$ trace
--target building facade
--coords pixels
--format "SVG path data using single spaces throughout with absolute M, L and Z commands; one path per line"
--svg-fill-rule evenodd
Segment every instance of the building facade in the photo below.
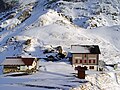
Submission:
M 36 71 L 36 70 L 38 66 L 37 67 L 38 63 L 38 62 L 36 58 L 22 57 L 6 57 L 6 59 L 2 62 L 1 66 L 2 64 L 4 68 L 3 69 L 3 73 L 16 72 L 24 72 L 31 73 L 35 71 Z
M 100 53 L 99 46 L 95 45 L 72 45 L 71 47 L 72 61 L 71 61 L 73 66 L 75 67 L 80 66 L 84 67 L 85 66 L 86 66 L 88 70 L 100 70 L 98 69 L 99 59 L 99 55 Z

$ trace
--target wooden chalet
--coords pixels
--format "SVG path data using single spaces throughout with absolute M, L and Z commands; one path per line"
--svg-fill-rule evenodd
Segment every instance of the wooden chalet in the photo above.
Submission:
M 38 62 L 36 58 L 26 57 L 6 57 L 6 59 L 2 62 L 1 66 L 2 64 L 4 68 L 3 69 L 3 73 L 16 72 L 22 72 L 31 73 L 36 71 L 38 67 Z
M 98 45 L 71 45 L 71 53 L 72 57 L 71 58 L 71 62 L 74 67 L 81 66 L 83 67 L 86 66 L 88 70 L 99 70 L 98 66 L 99 60 L 99 58 L 100 50 Z

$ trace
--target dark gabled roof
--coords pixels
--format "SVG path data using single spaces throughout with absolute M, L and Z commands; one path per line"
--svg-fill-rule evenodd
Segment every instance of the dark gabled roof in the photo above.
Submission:
M 25 65 L 32 65 L 34 60 L 36 59 L 34 58 L 22 58 L 22 62 L 23 61 Z
M 84 54 L 100 54 L 100 50 L 98 45 L 71 45 L 71 53 L 75 53 Z

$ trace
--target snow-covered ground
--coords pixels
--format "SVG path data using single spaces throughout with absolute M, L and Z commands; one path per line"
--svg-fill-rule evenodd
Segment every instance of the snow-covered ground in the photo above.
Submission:
M 114 73 L 110 72 L 101 74 L 98 72 L 91 71 L 93 72 L 88 71 L 87 73 L 86 80 L 82 80 L 75 77 L 75 73 L 76 73 L 74 69 L 69 63 L 70 62 L 63 62 L 65 61 L 57 62 L 46 62 L 42 60 L 39 62 L 41 67 L 40 68 L 38 72 L 31 75 L 22 75 L 22 73 L 14 73 L 1 75 L 0 78 L 1 82 L 0 83 L 1 84 L 0 89 L 3 90 L 17 90 L 24 89 L 29 90 L 27 89 L 33 90 L 31 89 L 38 90 L 71 90 L 80 90 L 84 88 L 86 90 L 99 90 L 103 89 L 108 90 L 119 90 L 120 87 L 115 78 L 115 77 Z
M 48 89 L 57 90 L 69 90 L 71 88 L 77 87 L 81 84 L 87 83 L 85 82 L 87 81 L 82 81 L 76 78 L 73 73 L 75 73 L 74 68 L 70 65 L 64 62 L 50 62 L 40 61 L 40 66 L 41 66 L 38 72 L 32 75 L 16 76 L 17 77 L 13 76 L 8 76 L 12 74 L 4 75 L 0 76 L 0 80 L 3 82 L 0 82 L 1 86 L 0 87 L 1 90 L 7 89 L 8 90 L 10 88 L 14 90 L 19 89 L 17 90 L 24 89 L 28 89 L 32 90 L 32 89 L 36 90 L 40 89 L 38 90 L 50 90 Z
M 46 48 L 61 46 L 64 50 L 64 52 L 69 52 L 71 45 L 76 44 L 99 45 L 101 53 L 100 58 L 103 61 L 108 64 L 113 64 L 120 63 L 120 45 L 119 47 L 120 42 L 119 37 L 120 39 L 120 18 L 118 14 L 118 16 L 114 16 L 113 12 L 117 13 L 115 15 L 120 13 L 119 0 L 105 0 L 92 0 L 94 1 L 89 0 L 85 2 L 69 2 L 62 0 L 58 0 L 58 2 L 54 2 L 47 3 L 51 0 L 39 0 L 36 6 L 31 10 L 31 16 L 11 30 L 4 30 L 0 32 L 0 64 L 4 60 L 6 56 L 16 56 L 20 55 L 29 56 L 33 56 L 39 58 L 45 58 L 47 54 L 43 54 L 43 50 Z M 25 89 L 34 90 L 32 89 L 46 90 L 50 89 L 55 90 L 68 90 L 71 88 L 75 88 L 72 90 L 77 90 L 85 88 L 91 90 L 119 90 L 120 86 L 120 72 L 107 67 L 107 71 L 102 73 L 98 72 L 94 72 L 88 73 L 87 78 L 86 76 L 86 81 L 81 80 L 75 77 L 73 73 L 75 73 L 74 69 L 67 60 L 55 62 L 46 62 L 42 60 L 39 65 L 42 66 L 38 72 L 31 75 L 17 76 L 17 77 L 2 75 L 0 77 L 0 90 L 10 90 Z M 25 5 L 31 3 L 38 1 L 36 0 L 21 0 L 23 6 L 21 11 L 18 10 L 17 15 L 19 16 L 21 12 L 25 10 L 30 5 Z M 100 15 L 94 15 L 93 11 L 102 8 Z M 29 39 L 31 39 L 31 45 L 25 45 L 25 41 Z M 97 27 L 91 27 L 92 23 L 97 24 Z M 115 17 L 117 21 L 110 19 Z M 0 72 L 2 72 L 2 67 L 0 67 Z M 119 64 L 117 70 L 120 70 Z M 13 21 L 17 16 L 12 19 Z M 110 5 L 107 6 L 108 2 Z M 89 28 L 91 29 L 84 29 Z

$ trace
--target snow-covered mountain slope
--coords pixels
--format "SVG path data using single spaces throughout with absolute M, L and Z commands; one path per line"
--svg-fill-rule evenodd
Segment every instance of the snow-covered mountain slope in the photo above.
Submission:
M 48 11 L 39 17 L 38 18 L 35 22 L 27 26 L 18 32 L 19 31 L 15 31 L 11 32 L 10 30 L 11 36 L 9 39 L 7 38 L 10 34 L 8 33 L 6 36 L 7 39 L 6 40 L 1 38 L 2 40 L 2 47 L 1 47 L 4 52 L 6 52 L 6 49 L 10 48 L 10 50 L 7 51 L 9 56 L 9 51 L 13 50 L 13 53 L 10 54 L 12 55 L 16 55 L 25 54 L 25 53 L 29 55 L 29 54 L 33 56 L 40 57 L 39 55 L 41 54 L 39 46 L 40 47 L 46 45 L 50 45 L 57 46 L 61 45 L 66 51 L 67 52 L 72 44 L 96 44 L 100 46 L 101 52 L 101 57 L 100 59 L 104 61 L 108 61 L 105 63 L 115 63 L 119 62 L 119 49 L 120 51 L 119 42 L 119 26 L 107 27 L 103 27 L 96 29 L 86 30 L 78 27 L 70 23 L 69 20 L 57 13 L 56 11 L 52 10 L 48 10 Z M 22 51 L 24 51 L 24 43 L 22 43 L 28 39 L 32 39 L 33 43 L 31 46 L 27 46 L 30 47 L 25 49 L 27 49 L 27 53 Z M 18 51 L 18 47 L 17 49 L 18 42 L 21 46 L 19 50 L 21 51 Z M 15 47 L 16 48 L 14 51 L 14 49 Z M 39 52 L 39 53 L 37 52 L 38 50 Z M 13 47 L 12 49 L 11 46 Z M 5 47 L 5 49 L 3 48 Z M 3 46 L 4 44 L 4 47 Z M 1 55 L 2 57 L 2 54 Z
M 65 49 L 65 50 L 69 51 L 70 46 L 74 44 L 95 44 L 100 46 L 101 53 L 101 57 L 100 59 L 104 61 L 108 61 L 105 63 L 115 63 L 119 62 L 120 55 L 119 50 L 120 50 L 119 47 L 119 31 L 116 31 L 117 26 L 116 28 L 112 27 L 111 27 L 110 31 L 108 27 L 104 27 L 104 29 L 100 31 L 101 28 L 94 30 L 87 30 L 87 31 L 83 29 L 78 28 L 73 26 L 73 27 L 66 25 L 65 26 L 60 24 L 51 24 L 46 26 L 42 26 L 41 28 L 38 27 L 30 30 L 26 30 L 20 33 L 20 36 L 27 36 L 32 38 L 36 38 L 44 44 L 49 44 L 54 46 L 58 46 L 60 45 L 64 47 Z
M 19 55 L 28 56 L 33 56 L 39 58 L 44 58 L 47 56 L 42 52 L 46 48 L 59 46 L 63 46 L 64 52 L 69 52 L 71 45 L 76 44 L 99 45 L 101 53 L 100 60 L 104 61 L 108 64 L 115 64 L 120 62 L 120 45 L 119 47 L 120 42 L 119 38 L 120 30 L 120 21 L 119 12 L 120 14 L 119 0 L 85 0 L 85 2 L 82 0 L 75 0 L 71 1 L 65 0 L 39 0 L 37 3 L 37 0 L 20 0 L 23 2 L 19 8 L 8 12 L 1 13 L 0 20 L 1 25 L 0 40 L 0 64 L 4 60 L 6 56 L 21 56 Z M 67 87 L 67 89 L 74 86 L 73 84 L 78 85 L 78 82 L 75 83 L 71 82 L 66 85 L 68 86 L 62 86 L 63 83 L 69 82 L 68 78 L 66 79 L 63 74 L 70 76 L 76 80 L 75 76 L 71 76 L 74 71 L 70 64 L 66 60 L 59 62 L 52 62 L 54 63 L 45 62 L 39 64 L 44 66 L 49 68 L 48 71 L 51 72 L 56 72 L 58 76 L 55 78 L 56 73 L 51 74 L 45 71 L 43 66 L 43 72 L 39 72 L 30 76 L 33 80 L 28 80 L 27 76 L 21 78 L 23 81 L 21 79 L 20 83 L 18 78 L 12 78 L 13 82 L 9 79 L 7 80 L 11 83 L 2 83 L 2 79 L 3 80 L 9 77 L 0 76 L 1 81 L 2 85 L 0 88 L 7 89 L 5 86 L 9 87 L 12 89 L 22 88 L 31 89 L 29 85 L 34 87 L 41 86 L 45 83 L 52 87 L 56 85 L 58 87 Z M 114 77 L 110 74 L 106 72 L 105 74 L 98 74 L 98 80 L 96 80 L 96 74 L 88 75 L 86 79 L 89 83 L 83 85 L 85 85 L 72 90 L 78 90 L 84 87 L 88 87 L 93 90 L 93 86 L 94 87 L 99 90 L 103 89 L 108 90 L 111 88 L 111 90 L 119 90 L 119 84 L 115 78 L 116 75 L 117 78 L 120 83 L 120 74 L 115 75 L 113 71 L 112 73 Z M 20 24 L 12 23 L 12 27 L 10 22 L 6 24 L 2 23 L 11 20 L 16 20 L 16 19 L 20 20 Z M 60 75 L 59 83 L 50 83 L 55 81 Z M 26 44 L 27 40 L 31 40 L 30 45 Z M 93 23 L 100 27 L 92 27 Z M 103 79 L 108 80 L 105 84 L 102 80 Z M 18 79 L 18 83 L 14 83 L 14 79 L 16 82 Z M 113 17 L 118 18 L 115 20 L 113 20 Z M 13 16 L 9 16 L 10 12 Z M 102 10 L 99 15 L 99 10 Z M 28 87 L 21 87 L 28 85 Z M 86 28 L 92 28 L 90 29 L 84 29 Z M 65 70 L 61 70 L 62 67 Z M 55 77 L 52 80 L 51 77 Z M 65 79 L 65 82 L 61 81 Z M 15 15 L 13 15 L 14 10 Z M 47 81 L 45 79 L 48 77 Z M 39 88 L 42 90 L 44 88 Z M 59 90 L 61 88 L 56 88 Z M 2 71 L 1 67 L 0 71 Z M 96 85 L 96 81 L 98 81 L 97 83 Z
M 119 25 L 120 23 L 120 1 L 118 0 L 53 0 L 55 1 L 47 0 L 49 1 L 47 5 L 46 4 L 46 8 L 51 8 L 58 11 L 71 20 L 71 22 L 72 22 L 77 25 L 85 28 L 94 28 L 102 26 L 108 26 Z M 52 6 L 51 4 L 52 2 Z

